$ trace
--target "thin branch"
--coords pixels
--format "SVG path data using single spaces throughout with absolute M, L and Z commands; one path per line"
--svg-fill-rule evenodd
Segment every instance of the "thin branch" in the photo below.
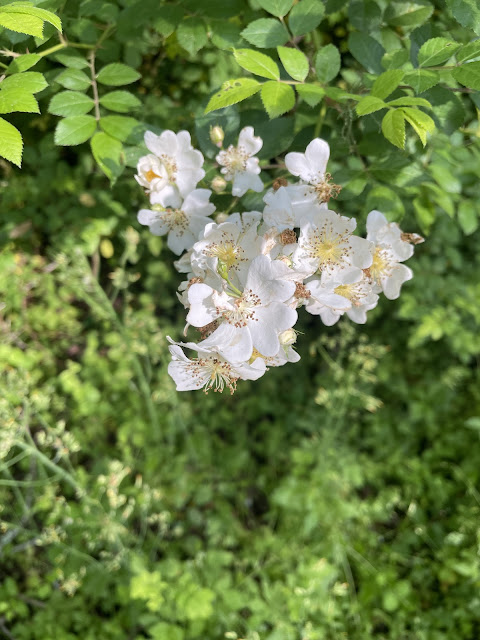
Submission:
M 95 63 L 95 52 L 93 49 L 88 56 L 89 60 L 89 66 L 91 73 L 93 93 L 94 102 L 95 106 L 95 118 L 98 122 L 100 119 L 100 114 L 99 101 L 98 88 L 96 80 Z

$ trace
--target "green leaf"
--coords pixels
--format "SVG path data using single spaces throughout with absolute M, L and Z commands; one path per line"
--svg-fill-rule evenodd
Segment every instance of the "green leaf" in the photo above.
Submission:
M 389 3 L 385 12 L 384 19 L 391 25 L 397 27 L 416 27 L 425 23 L 433 13 L 434 7 L 428 0 L 403 0 Z
M 416 216 L 423 232 L 427 234 L 429 230 L 435 219 L 435 212 L 432 206 L 429 206 L 425 203 L 418 197 L 413 200 L 413 204 Z
M 387 97 L 398 87 L 404 76 L 404 71 L 396 69 L 397 70 L 389 70 L 381 74 L 375 81 L 371 91 L 371 95 L 383 99 Z
M 102 106 L 110 110 L 125 113 L 138 108 L 142 105 L 141 101 L 136 97 L 127 91 L 113 91 L 102 96 L 99 101 Z
M 480 90 L 480 61 L 468 63 L 451 71 L 453 77 L 461 84 L 469 88 Z
M 1 83 L 0 86 L 0 113 L 4 114 L 14 112 L 19 112 L 40 113 L 37 100 L 34 98 L 33 94 L 18 88 L 9 88 L 1 89 Z
M 377 97 L 373 96 L 366 96 L 359 101 L 356 107 L 357 115 L 362 116 L 367 115 L 387 107 L 387 106 L 383 100 Z
M 31 68 L 35 65 L 41 60 L 41 56 L 37 54 L 24 54 L 14 59 L 10 64 L 6 70 L 7 74 L 21 73 Z
M 88 61 L 82 56 L 72 51 L 62 51 L 64 52 L 57 53 L 54 57 L 55 60 L 60 63 L 69 68 L 82 69 L 88 67 Z
M 73 116 L 84 115 L 92 109 L 94 105 L 94 101 L 88 96 L 83 93 L 72 91 L 64 91 L 55 95 L 50 102 L 48 109 L 48 112 L 58 116 L 68 117 Z
M 269 81 L 262 86 L 261 93 L 261 98 L 265 108 L 270 118 L 275 118 L 283 114 L 292 109 L 295 104 L 295 95 L 294 91 L 290 85 L 285 84 L 278 82 Z
M 249 49 L 238 49 L 234 51 L 234 56 L 238 64 L 244 69 L 259 76 L 271 79 L 277 80 L 280 78 L 280 74 L 278 66 L 270 57 L 262 53 Z
M 368 71 L 375 74 L 380 74 L 384 71 L 381 62 L 382 58 L 385 52 L 384 48 L 372 37 L 364 33 L 353 32 L 349 35 L 348 42 L 349 49 L 355 59 Z
M 296 49 L 288 47 L 277 47 L 277 52 L 284 67 L 288 74 L 294 79 L 303 82 L 308 74 L 309 68 L 309 62 L 306 56 L 300 51 Z
M 440 80 L 438 72 L 417 69 L 405 75 L 403 80 L 404 84 L 409 85 L 413 89 L 415 93 L 422 93 L 428 89 L 436 85 Z
M 431 117 L 418 109 L 406 107 L 402 109 L 402 110 L 406 119 L 414 129 L 422 142 L 423 146 L 425 146 L 427 139 L 427 133 L 432 133 L 435 129 L 435 123 Z
M 131 67 L 122 63 L 111 63 L 102 68 L 97 75 L 97 81 L 104 85 L 113 86 L 119 86 L 133 83 L 141 77 L 140 73 Z
M 386 53 L 382 58 L 382 67 L 388 70 L 395 69 L 399 69 L 405 65 L 409 60 L 409 52 L 405 49 L 396 49 Z
M 325 94 L 325 90 L 323 88 L 316 85 L 305 84 L 303 85 L 295 85 L 295 89 L 299 95 L 309 106 L 314 107 L 322 100 Z
M 380 25 L 382 20 L 382 11 L 378 4 L 373 0 L 350 0 L 348 11 L 348 16 L 351 23 L 358 31 L 367 32 L 377 29 Z
M 256 135 L 260 136 L 263 141 L 263 145 L 258 154 L 259 159 L 271 159 L 289 150 L 294 138 L 294 117 L 286 116 L 280 118 L 270 119 L 264 110 L 246 110 L 242 114 L 241 126 L 253 126 Z
M 435 87 L 424 94 L 425 99 L 429 101 L 433 108 L 432 115 L 437 127 L 441 128 L 449 135 L 455 132 L 463 124 L 466 115 L 464 106 L 462 101 L 453 91 L 439 87 Z
M 199 18 L 192 18 L 184 19 L 179 25 L 176 33 L 179 44 L 192 56 L 197 53 L 208 43 L 208 39 L 206 27 L 204 21 Z
M 0 26 L 1 26 L 16 32 L 26 34 L 43 39 L 43 26 L 44 22 L 39 18 L 21 13 L 10 12 L 6 13 L 3 12 L 7 7 L 0 7 Z
M 433 38 L 425 42 L 421 47 L 418 53 L 418 63 L 420 67 L 429 67 L 438 65 L 449 59 L 459 48 L 460 44 L 446 38 L 439 37 L 437 38 Z
M 91 86 L 91 79 L 82 71 L 78 69 L 67 69 L 60 73 L 56 78 L 56 82 L 62 86 L 67 89 L 83 91 Z
M 329 44 L 318 50 L 315 60 L 315 68 L 317 76 L 320 82 L 327 83 L 334 79 L 340 70 L 341 63 L 341 59 L 339 51 L 336 46 L 332 44 Z
M 124 116 L 112 115 L 100 118 L 99 124 L 103 131 L 112 137 L 124 142 L 133 134 L 139 134 L 143 129 L 138 120 Z
M 465 235 L 469 235 L 473 233 L 477 230 L 479 223 L 477 209 L 474 203 L 468 200 L 465 200 L 460 203 L 457 214 L 460 225 Z
M 2 89 L 13 88 L 13 87 L 24 90 L 30 93 L 37 93 L 45 89 L 48 85 L 44 77 L 41 73 L 30 71 L 6 77 L 1 84 Z
M 405 143 L 405 122 L 404 115 L 401 109 L 394 110 L 389 110 L 385 115 L 382 121 L 382 131 L 386 139 L 399 148 L 403 150 Z
M 352 94 L 338 87 L 325 87 L 325 93 L 327 97 L 334 101 L 339 102 L 345 102 L 348 100 L 353 100 L 358 101 L 362 98 L 358 95 Z
M 235 24 L 218 20 L 212 20 L 211 25 L 212 30 L 211 39 L 213 45 L 222 50 L 230 50 L 239 46 L 244 43 L 243 39 L 241 36 L 241 29 Z
M 54 140 L 56 145 L 65 146 L 73 146 L 78 145 L 86 141 L 92 136 L 96 129 L 97 123 L 94 117 L 89 115 L 82 115 L 65 118 L 59 121 L 55 130 Z
M 477 0 L 446 0 L 447 6 L 453 17 L 464 27 L 472 29 L 477 35 L 480 35 L 480 7 Z
M 185 637 L 183 629 L 181 627 L 164 622 L 157 622 L 156 624 L 148 628 L 148 632 L 150 637 L 154 640 L 164 640 L 168 638 L 168 640 L 184 640 Z
M 474 58 L 480 57 L 480 38 L 463 46 L 456 52 L 456 59 L 458 63 L 467 61 Z
M 53 13 L 47 10 L 32 6 L 30 3 L 18 2 L 14 2 L 0 8 L 0 15 L 4 14 L 5 12 L 14 14 L 19 13 L 25 16 L 34 17 L 42 21 L 52 24 L 60 33 L 62 30 L 61 20 Z
M 260 48 L 272 48 L 283 45 L 288 41 L 289 35 L 284 25 L 280 22 L 272 18 L 266 18 L 257 20 L 249 24 L 241 33 L 242 37 L 246 39 L 250 43 Z
M 399 98 L 392 100 L 388 102 L 388 106 L 422 106 L 431 109 L 432 106 L 426 99 L 418 97 L 403 96 Z
M 206 108 L 205 113 L 228 106 L 235 104 L 253 95 L 259 91 L 262 85 L 256 80 L 249 78 L 238 78 L 240 79 L 226 81 L 222 86 L 220 91 L 216 92 L 209 101 Z
M 106 133 L 102 132 L 98 132 L 92 138 L 90 142 L 93 156 L 95 160 L 101 169 L 113 184 L 123 171 L 124 167 L 123 156 L 122 152 L 123 148 L 120 142 Z
M 321 23 L 325 10 L 324 6 L 320 0 L 300 0 L 300 2 L 296 4 L 289 15 L 288 24 L 291 31 L 294 36 L 301 36 L 314 30 Z
M 283 17 L 289 12 L 292 7 L 294 0 L 259 0 L 260 6 L 266 11 L 279 18 Z
M 165 6 L 156 7 L 155 13 L 155 17 L 152 24 L 153 28 L 159 33 L 165 37 L 169 36 L 174 32 L 184 15 L 182 7 L 174 5 L 167 5 Z
M 11 124 L 2 118 L 0 118 L 0 156 L 20 167 L 21 164 L 23 145 L 22 137 L 19 131 Z

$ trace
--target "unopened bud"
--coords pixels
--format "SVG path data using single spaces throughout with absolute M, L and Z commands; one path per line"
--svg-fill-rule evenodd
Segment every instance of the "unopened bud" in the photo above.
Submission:
M 211 185 L 212 190 L 216 193 L 220 193 L 224 191 L 227 184 L 226 180 L 222 177 L 221 176 L 217 176 L 212 180 Z
M 221 213 L 218 213 L 215 219 L 216 223 L 219 224 L 223 223 L 224 222 L 229 218 L 228 214 L 224 212 L 219 212 Z
M 217 147 L 221 148 L 225 135 L 223 130 L 221 126 L 217 125 L 216 126 L 210 127 L 210 139 Z
M 292 328 L 280 333 L 279 338 L 280 344 L 285 347 L 286 346 L 290 346 L 296 343 L 297 338 L 297 334 L 295 330 Z

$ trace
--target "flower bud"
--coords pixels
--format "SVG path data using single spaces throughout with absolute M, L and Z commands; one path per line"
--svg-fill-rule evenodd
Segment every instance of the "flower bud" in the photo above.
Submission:
M 221 212 L 217 214 L 215 218 L 215 222 L 218 224 L 220 224 L 224 222 L 229 218 L 228 214 L 224 212 Z
M 279 338 L 280 344 L 285 347 L 290 346 L 296 343 L 297 338 L 297 334 L 295 330 L 291 328 L 281 333 L 280 332 Z
M 210 139 L 217 147 L 221 148 L 225 135 L 223 130 L 221 126 L 217 125 L 216 126 L 210 127 Z
M 227 184 L 227 183 L 224 178 L 220 176 L 217 176 L 212 180 L 211 185 L 212 190 L 216 193 L 221 193 L 225 188 Z

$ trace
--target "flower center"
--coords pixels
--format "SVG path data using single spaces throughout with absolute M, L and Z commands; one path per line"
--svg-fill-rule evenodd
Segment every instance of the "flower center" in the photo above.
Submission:
M 221 361 L 216 358 L 202 358 L 192 361 L 191 374 L 195 377 L 204 377 L 206 371 L 209 377 L 203 385 L 203 389 L 206 394 L 211 390 L 221 393 L 227 387 L 232 395 L 236 389 L 236 385 L 238 377 L 234 376 L 231 365 L 225 361 Z
M 151 169 L 145 173 L 145 179 L 150 183 L 153 179 L 157 178 L 161 178 Z
M 232 241 L 226 241 L 221 243 L 212 243 L 206 247 L 205 253 L 210 256 L 219 258 L 218 259 L 228 270 L 242 259 L 243 249 Z
M 212 389 L 216 392 L 222 392 L 226 388 L 230 389 L 232 395 L 236 389 L 236 383 L 238 378 L 232 375 L 232 371 L 231 367 L 228 363 L 220 361 L 214 358 L 209 360 L 206 366 L 210 374 L 210 378 L 204 386 L 205 393 Z
M 249 155 L 243 147 L 235 147 L 231 144 L 227 150 L 220 153 L 221 165 L 222 163 L 230 174 L 234 174 L 238 172 L 244 172 L 246 169 L 247 162 Z
M 360 298 L 362 293 L 361 286 L 361 282 L 356 282 L 358 283 L 345 284 L 337 286 L 334 290 L 335 293 L 351 301 L 354 306 L 360 306 L 361 304 Z
M 175 229 L 181 236 L 186 231 L 189 225 L 187 216 L 182 209 L 165 208 L 160 205 L 152 205 L 152 210 L 158 212 L 158 217 L 163 220 L 170 230 Z
M 260 298 L 250 290 L 245 290 L 242 296 L 234 300 L 233 309 L 227 309 L 219 310 L 219 312 L 228 323 L 233 325 L 238 328 L 247 326 L 248 322 L 258 320 L 255 316 L 255 307 L 261 304 Z
M 379 283 L 382 277 L 388 277 L 391 273 L 392 270 L 391 265 L 389 258 L 388 252 L 380 247 L 377 247 L 374 254 L 372 264 L 369 268 L 370 276 L 375 282 Z
M 326 174 L 320 174 L 316 181 L 313 181 L 313 185 L 317 198 L 320 203 L 327 202 L 333 197 L 334 198 L 338 196 L 342 188 L 342 187 L 333 183 L 331 175 L 328 173 Z
M 331 224 L 327 226 L 328 223 L 321 228 L 316 230 L 308 240 L 306 248 L 309 257 L 317 259 L 320 263 L 320 267 L 326 267 L 341 263 L 348 251 L 349 247 L 343 236 L 334 232 Z

